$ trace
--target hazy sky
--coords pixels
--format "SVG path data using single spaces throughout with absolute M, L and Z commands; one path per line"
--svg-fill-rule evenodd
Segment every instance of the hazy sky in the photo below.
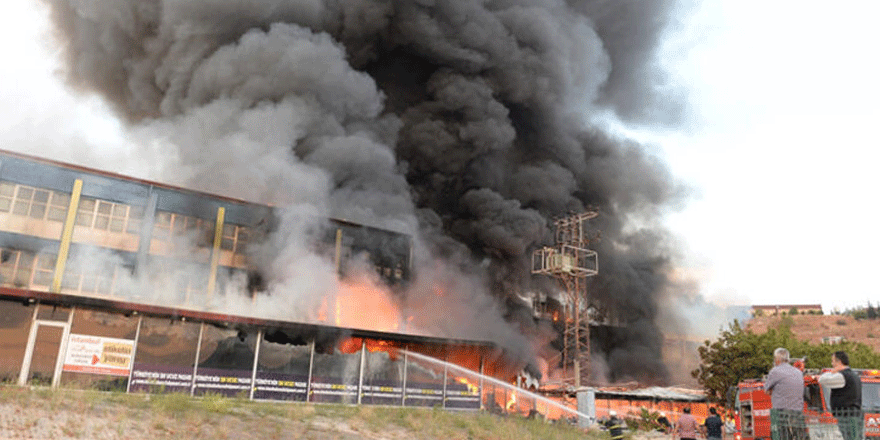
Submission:
M 666 47 L 667 67 L 689 86 L 697 114 L 690 132 L 656 133 L 674 172 L 697 187 L 702 196 L 668 222 L 687 239 L 694 254 L 692 262 L 705 278 L 702 290 L 710 299 L 763 304 L 778 303 L 821 303 L 827 310 L 880 301 L 880 290 L 874 277 L 878 270 L 880 240 L 875 203 L 880 182 L 876 168 L 880 154 L 876 131 L 880 98 L 877 17 L 880 7 L 876 2 L 717 2 L 707 1 L 697 14 L 686 19 L 684 29 L 671 35 Z
M 875 224 L 880 154 L 874 132 L 880 112 L 880 67 L 876 18 L 880 9 L 874 2 L 811 2 L 707 1 L 696 13 L 681 17 L 681 23 L 669 32 L 658 67 L 667 70 L 690 91 L 692 109 L 687 126 L 674 129 L 622 128 L 647 144 L 668 163 L 673 173 L 696 189 L 697 197 L 667 220 L 671 228 L 683 237 L 688 249 L 683 271 L 701 280 L 701 292 L 710 300 L 724 304 L 821 303 L 828 310 L 880 302 L 880 292 L 873 275 L 880 270 L 880 232 Z M 161 175 L 161 164 L 134 160 L 145 145 L 133 146 L 124 130 L 99 99 L 79 97 L 64 87 L 55 71 L 57 50 L 49 45 L 47 18 L 40 4 L 30 0 L 9 1 L 0 20 L 0 47 L 5 61 L 0 65 L 0 147 L 111 170 L 148 179 Z

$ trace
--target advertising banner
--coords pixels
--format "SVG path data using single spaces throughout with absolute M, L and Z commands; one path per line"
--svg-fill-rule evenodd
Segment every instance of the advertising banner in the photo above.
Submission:
M 134 340 L 121 339 L 84 335 L 70 334 L 68 341 L 67 350 L 62 371 L 73 372 L 123 376 L 128 376 L 131 369 Z
M 305 401 L 307 396 L 308 376 L 304 375 L 289 374 L 281 373 L 258 371 L 256 377 L 254 399 L 277 400 L 284 400 Z
M 242 397 L 249 397 L 251 385 L 251 372 L 246 370 L 216 369 L 199 367 L 195 379 L 195 386 L 194 395 L 200 395 L 209 392 L 231 397 L 237 396 Z
M 377 380 L 372 380 L 364 383 L 362 390 L 362 403 L 367 404 L 392 405 L 402 405 L 403 390 L 399 381 Z
M 135 363 L 130 386 L 130 391 L 135 392 L 154 392 L 163 390 L 167 392 L 187 392 L 192 388 L 193 371 L 193 367 L 184 367 L 178 366 Z
M 434 383 L 407 382 L 406 395 L 404 401 L 404 406 L 414 406 L 421 407 L 425 406 L 429 407 L 438 406 L 442 407 L 444 403 L 443 400 L 443 385 Z
M 479 410 L 481 405 L 481 398 L 479 388 L 471 384 L 450 382 L 447 387 L 445 408 L 470 409 Z
M 324 403 L 353 403 L 357 401 L 358 386 L 357 383 L 345 383 L 342 378 L 332 377 L 323 377 L 315 376 L 311 385 L 311 394 L 308 401 Z

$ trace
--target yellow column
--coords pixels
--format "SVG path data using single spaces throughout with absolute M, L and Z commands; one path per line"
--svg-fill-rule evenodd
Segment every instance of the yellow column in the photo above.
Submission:
M 69 251 L 70 244 L 75 223 L 83 183 L 81 179 L 76 179 L 74 183 L 67 215 L 60 241 L 54 276 L 51 288 L 51 292 L 59 293 Z
M 332 303 L 332 310 L 328 311 L 330 318 L 329 322 L 340 326 L 340 308 L 339 299 L 337 293 L 339 293 L 334 291 L 329 294 L 330 299 L 327 303 Z M 334 258 L 335 269 L 337 277 L 340 277 L 341 261 L 342 229 L 338 228 L 336 232 Z
M 341 261 L 341 254 L 342 234 L 342 230 L 340 227 L 336 232 L 335 244 L 334 261 L 336 272 L 339 276 Z
M 221 246 L 225 214 L 225 207 L 218 207 L 215 229 L 215 233 L 211 261 L 211 265 L 207 289 L 207 294 L 209 297 L 213 295 L 215 286 L 220 253 L 220 244 Z

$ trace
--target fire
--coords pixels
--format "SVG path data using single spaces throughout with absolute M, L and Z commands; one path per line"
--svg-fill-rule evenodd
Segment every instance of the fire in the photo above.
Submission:
M 516 394 L 515 392 L 512 392 L 508 401 L 505 408 L 509 411 L 513 408 L 517 401 Z
M 399 359 L 398 345 L 392 341 L 362 338 L 347 338 L 339 341 L 338 348 L 341 353 L 348 354 L 356 353 L 361 350 L 362 346 L 371 353 L 380 352 L 388 352 L 390 359 L 395 361 Z
M 455 380 L 467 386 L 468 390 L 469 393 L 474 394 L 474 395 L 479 394 L 479 386 L 472 383 L 466 379 L 461 377 L 456 377 Z
M 346 354 L 351 354 L 361 350 L 363 339 L 359 338 L 348 338 L 341 341 L 340 342 L 338 347 L 340 352 Z
M 445 360 L 473 371 L 479 372 L 481 368 L 481 360 L 484 356 L 483 352 L 478 348 L 462 346 L 452 346 L 449 351 L 443 354 L 437 354 L 436 357 L 444 358 Z
M 328 322 L 328 301 L 326 297 L 322 301 L 320 306 L 317 312 L 317 318 L 319 322 Z
M 335 315 L 333 320 L 337 326 L 379 331 L 398 331 L 400 326 L 401 314 L 387 291 L 370 282 L 342 282 L 335 296 L 334 307 Z

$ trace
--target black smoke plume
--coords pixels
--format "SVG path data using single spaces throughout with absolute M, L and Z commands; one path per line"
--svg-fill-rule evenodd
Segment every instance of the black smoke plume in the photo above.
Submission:
M 666 208 L 679 204 L 683 192 L 665 168 L 640 145 L 604 130 L 597 122 L 606 113 L 644 124 L 675 122 L 682 102 L 658 91 L 665 80 L 654 65 L 656 43 L 675 9 L 671 2 L 520 0 L 353 0 L 349 1 L 229 0 L 47 0 L 67 62 L 66 76 L 72 86 L 102 95 L 131 127 L 175 148 L 174 160 L 188 186 L 281 206 L 309 206 L 316 212 L 406 232 L 416 237 L 416 274 L 407 303 L 432 330 L 490 338 L 527 358 L 534 352 L 528 341 L 536 330 L 527 319 L 502 324 L 490 316 L 521 316 L 503 305 L 515 295 L 544 288 L 552 295 L 558 288 L 529 275 L 530 254 L 538 246 L 550 243 L 552 218 L 594 207 L 601 213 L 592 225 L 600 232 L 601 274 L 589 284 L 591 298 L 631 330 L 607 360 L 615 378 L 638 377 L 662 382 L 667 374 L 660 360 L 660 335 L 654 320 L 670 262 L 669 239 L 658 222 Z M 424 294 L 442 283 L 445 295 Z

